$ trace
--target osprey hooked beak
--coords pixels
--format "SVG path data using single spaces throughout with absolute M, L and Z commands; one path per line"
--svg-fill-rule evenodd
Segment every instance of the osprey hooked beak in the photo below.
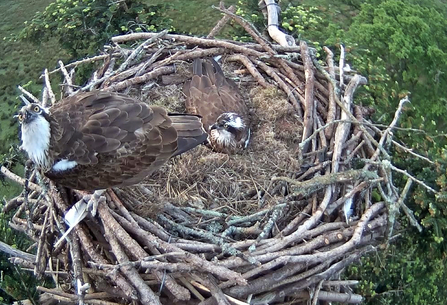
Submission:
M 32 122 L 37 116 L 42 114 L 43 110 L 43 108 L 36 104 L 31 104 L 23 107 L 22 108 L 16 116 L 21 124 L 26 124 Z
M 235 113 L 224 113 L 220 115 L 215 123 L 209 127 L 209 132 L 210 134 L 209 141 L 212 147 L 218 151 L 222 151 L 233 150 L 239 148 L 246 148 L 248 144 L 250 137 L 250 129 L 245 123 L 242 117 Z

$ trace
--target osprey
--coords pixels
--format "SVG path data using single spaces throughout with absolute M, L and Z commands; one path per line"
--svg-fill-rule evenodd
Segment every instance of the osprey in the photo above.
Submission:
M 151 106 L 128 96 L 112 92 L 100 91 L 91 91 L 77 94 L 62 100 L 49 109 L 44 108 L 34 102 L 22 107 L 17 116 L 21 124 L 21 133 L 22 147 L 36 166 L 45 176 L 66 187 L 81 190 L 91 190 L 136 184 L 160 167 L 172 157 L 180 154 L 206 141 L 207 136 L 199 116 L 180 114 L 168 114 L 166 110 L 157 106 Z
M 205 61 L 196 58 L 193 63 L 193 75 L 192 79 L 186 82 L 182 90 L 186 96 L 186 112 L 201 115 L 205 130 L 209 133 L 208 142 L 213 149 L 218 152 L 229 153 L 233 153 L 243 148 L 246 148 L 250 139 L 250 131 L 248 119 L 248 110 L 240 93 L 236 84 L 231 80 L 225 77 L 221 68 L 215 60 Z

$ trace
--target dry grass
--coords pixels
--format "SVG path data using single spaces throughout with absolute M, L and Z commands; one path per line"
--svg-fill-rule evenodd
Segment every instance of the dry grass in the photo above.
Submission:
M 252 135 L 251 142 L 248 148 L 240 154 L 232 155 L 217 153 L 204 146 L 199 147 L 176 158 L 148 179 L 145 186 L 152 192 L 150 196 L 136 192 L 131 192 L 150 214 L 160 212 L 165 202 L 169 202 L 179 206 L 186 206 L 223 211 L 231 215 L 246 215 L 278 203 L 287 191 L 278 189 L 277 184 L 270 181 L 273 176 L 291 176 L 300 171 L 300 165 L 297 159 L 297 151 L 302 132 L 302 125 L 292 108 L 283 92 L 273 87 L 265 89 L 253 83 L 239 82 L 240 89 L 250 110 Z M 152 104 L 160 105 L 174 112 L 184 112 L 184 98 L 181 85 L 158 85 L 149 90 L 145 94 Z M 177 74 L 186 79 L 191 75 L 189 69 L 184 69 L 189 65 L 181 64 Z M 235 77 L 231 70 L 237 67 L 229 65 L 222 65 L 227 77 Z M 135 187 L 133 191 L 139 188 Z

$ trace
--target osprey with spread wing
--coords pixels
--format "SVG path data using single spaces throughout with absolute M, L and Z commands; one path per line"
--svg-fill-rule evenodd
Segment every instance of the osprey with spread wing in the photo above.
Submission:
M 45 176 L 64 186 L 81 190 L 105 189 L 110 187 L 131 185 L 139 182 L 159 168 L 172 157 L 187 151 L 206 141 L 207 136 L 199 116 L 180 114 L 170 114 L 163 108 L 149 105 L 123 94 L 103 91 L 94 91 L 76 94 L 60 101 L 48 110 L 35 103 L 31 103 L 23 107 L 18 114 L 21 127 L 22 148 L 27 152 L 29 157 Z

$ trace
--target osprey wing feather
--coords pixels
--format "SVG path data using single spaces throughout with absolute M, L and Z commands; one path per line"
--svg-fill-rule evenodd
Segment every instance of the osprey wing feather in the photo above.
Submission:
M 207 139 L 199 117 L 191 115 L 170 115 L 162 107 L 150 106 L 126 95 L 102 91 L 93 91 L 74 95 L 59 102 L 48 113 L 43 109 L 39 112 L 34 112 L 29 107 L 39 107 L 34 104 L 23 107 L 19 114 L 22 126 L 22 141 L 26 138 L 33 121 L 43 118 L 49 123 L 49 146 L 45 149 L 46 163 L 39 162 L 32 157 L 26 146 L 22 145 L 36 164 L 49 178 L 70 188 L 87 190 L 100 189 L 116 186 L 124 186 L 137 183 L 164 164 L 171 157 L 191 149 Z M 41 131 L 40 137 L 45 136 Z
M 215 151 L 226 153 L 233 153 L 247 146 L 250 136 L 249 119 L 248 110 L 236 84 L 231 80 L 225 77 L 221 68 L 215 60 L 211 59 L 208 61 L 199 59 L 195 59 L 193 63 L 193 75 L 191 79 L 184 84 L 183 91 L 186 97 L 185 107 L 188 113 L 202 115 L 202 120 L 205 128 L 209 135 L 208 142 Z

